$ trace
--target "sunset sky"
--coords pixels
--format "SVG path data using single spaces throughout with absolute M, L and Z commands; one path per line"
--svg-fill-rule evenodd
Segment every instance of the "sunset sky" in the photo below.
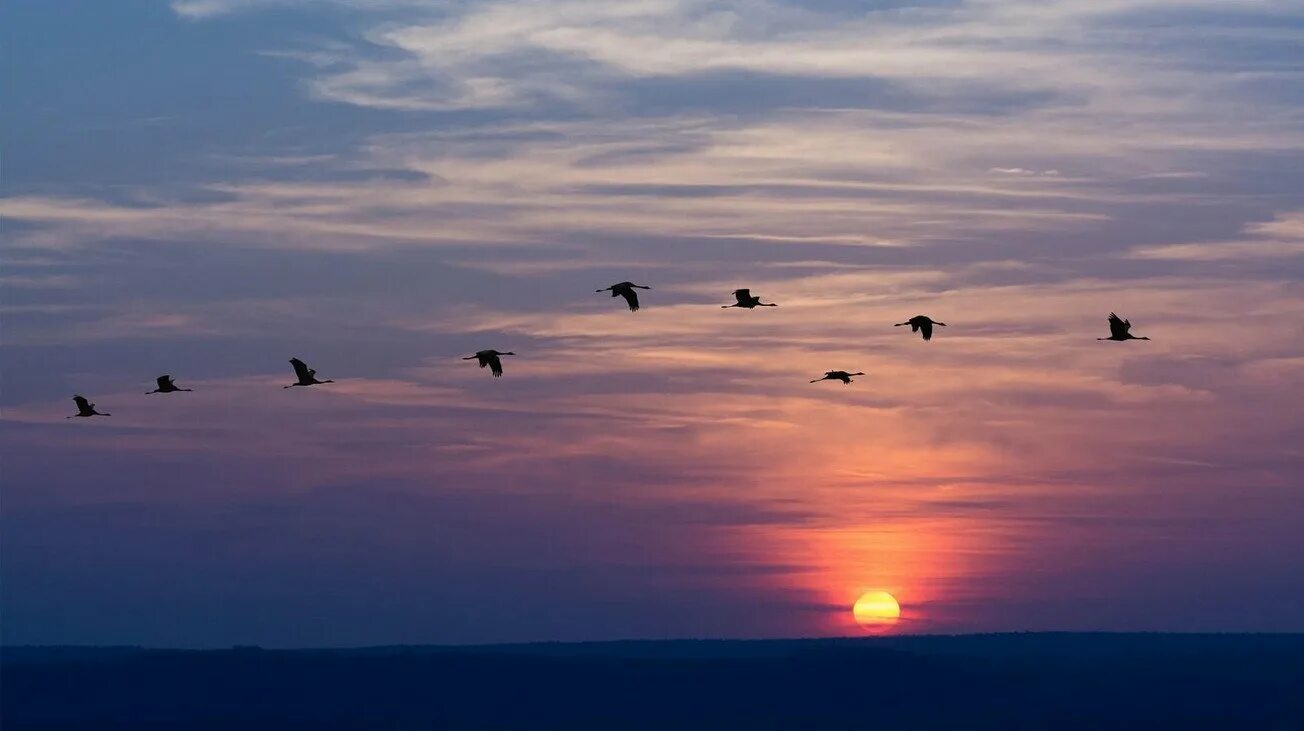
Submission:
M 631 638 L 856 635 L 851 604 L 867 590 L 890 591 L 902 605 L 893 633 L 1049 630 L 1304 631 L 1304 4 L 1295 0 L 447 0 L 55 0 L 4 3 L 0 226 L 3 359 L 0 386 L 0 637 L 5 643 L 302 646 Z M 636 314 L 597 289 L 625 279 L 652 286 Z M 500 380 L 460 358 L 483 348 L 516 351 Z M 336 384 L 285 390 L 297 355 Z M 893 324 L 922 313 L 947 323 L 928 344 Z M 1099 342 L 1114 310 L 1151 342 Z M 743 286 L 781 307 L 721 310 Z M 67 420 L 78 392 L 112 417 Z M 867 372 L 850 385 L 807 382 L 832 369 Z M 163 372 L 194 393 L 145 396 Z

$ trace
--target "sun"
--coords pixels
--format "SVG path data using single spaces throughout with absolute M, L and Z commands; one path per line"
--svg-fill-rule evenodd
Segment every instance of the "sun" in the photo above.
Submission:
M 853 613 L 858 624 L 868 629 L 883 629 L 897 623 L 901 612 L 899 603 L 892 595 L 884 591 L 871 591 L 862 595 L 854 604 Z

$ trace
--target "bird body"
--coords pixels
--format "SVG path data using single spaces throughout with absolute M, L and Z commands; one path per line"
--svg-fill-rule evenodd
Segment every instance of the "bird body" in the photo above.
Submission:
M 1110 340 L 1115 341 L 1138 340 L 1151 340 L 1147 337 L 1140 337 L 1132 335 L 1130 331 L 1131 324 L 1129 320 L 1121 318 L 1111 311 L 1108 321 L 1111 332 L 1111 336 L 1104 338 L 1097 338 L 1097 340 Z
M 900 326 L 909 325 L 913 332 L 920 332 L 924 341 L 930 341 L 932 337 L 934 325 L 941 326 L 946 326 L 946 323 L 935 321 L 929 317 L 924 315 L 916 315 L 905 322 L 895 324 L 895 326 Z
M 810 383 L 815 383 L 826 380 L 840 380 L 846 385 L 852 383 L 852 376 L 861 376 L 866 375 L 862 372 L 851 373 L 844 371 L 836 370 L 826 372 L 822 378 L 810 381 Z
M 183 389 L 177 387 L 170 375 L 163 375 L 156 378 L 157 386 L 155 390 L 150 392 L 146 392 L 146 395 L 157 393 L 170 393 L 183 391 L 188 392 L 194 390 L 189 388 Z
M 477 352 L 473 355 L 463 358 L 463 360 L 478 360 L 480 368 L 489 367 L 494 377 L 502 377 L 503 371 L 500 356 L 509 355 L 515 355 L 515 352 L 501 352 L 491 349 Z
M 333 380 L 320 380 L 315 377 L 316 370 L 308 367 L 307 364 L 297 358 L 291 358 L 289 361 L 293 367 L 297 378 L 297 382 L 283 387 L 288 388 L 298 386 L 308 386 L 329 383 L 333 383 Z
M 753 296 L 748 288 L 741 288 L 733 291 L 736 301 L 733 305 L 722 306 L 722 308 L 728 308 L 737 307 L 747 309 L 752 309 L 759 306 L 768 307 L 777 307 L 777 303 L 762 303 L 759 296 Z
M 640 309 L 639 301 L 635 289 L 651 289 L 651 286 L 638 285 L 628 281 L 615 284 L 603 289 L 595 290 L 595 292 L 611 291 L 611 296 L 615 297 L 619 296 L 624 297 L 628 305 L 630 311 L 636 311 Z
M 73 398 L 79 413 L 65 418 L 101 416 L 111 416 L 111 414 L 98 412 L 95 408 L 95 404 L 90 402 L 84 397 L 76 394 Z

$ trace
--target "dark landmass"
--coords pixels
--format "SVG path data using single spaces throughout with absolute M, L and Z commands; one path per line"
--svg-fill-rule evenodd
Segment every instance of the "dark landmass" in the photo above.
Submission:
M 9 647 L 0 652 L 0 706 L 5 731 L 115 729 L 277 729 L 749 729 L 1304 729 L 1304 635 L 1076 634 L 1051 633 L 772 641 L 645 641 L 474 646 L 403 646 L 334 650 L 165 650 L 128 647 Z

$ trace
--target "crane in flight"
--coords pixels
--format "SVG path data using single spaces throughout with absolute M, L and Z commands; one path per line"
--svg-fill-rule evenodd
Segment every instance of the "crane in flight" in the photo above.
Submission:
M 934 325 L 941 326 L 946 326 L 946 323 L 935 321 L 929 317 L 924 315 L 916 315 L 905 322 L 895 324 L 895 326 L 900 326 L 909 325 L 913 332 L 921 332 L 924 341 L 930 341 L 932 337 Z
M 307 364 L 297 358 L 291 358 L 289 361 L 293 367 L 297 378 L 297 382 L 283 387 L 288 388 L 298 386 L 309 386 L 318 384 L 333 383 L 333 380 L 318 380 L 316 377 L 316 370 L 308 367 Z
M 68 418 L 102 416 L 111 416 L 111 414 L 98 412 L 95 408 L 95 404 L 90 402 L 84 396 L 76 395 L 73 398 L 78 410 L 77 414 L 65 417 Z
M 1115 341 L 1138 340 L 1151 340 L 1147 337 L 1140 337 L 1132 335 L 1130 331 L 1131 324 L 1129 320 L 1120 318 L 1119 316 L 1111 312 L 1108 319 L 1111 335 L 1106 338 L 1097 338 L 1097 340 L 1110 340 Z
M 189 392 L 193 390 L 188 388 L 178 388 L 170 375 L 163 375 L 156 378 L 157 386 L 155 390 L 150 392 L 146 392 L 146 395 L 157 393 Z
M 845 371 L 837 370 L 826 372 L 824 377 L 810 381 L 810 383 L 817 383 L 826 380 L 840 380 L 846 385 L 852 382 L 852 376 L 861 376 L 865 375 L 863 372 L 849 373 Z
M 621 296 L 626 300 L 630 311 L 638 311 L 640 307 L 638 296 L 635 289 L 651 289 L 651 286 L 638 285 L 628 281 L 615 284 L 603 289 L 595 290 L 595 292 L 600 293 L 606 291 L 610 291 L 612 297 Z
M 463 360 L 478 360 L 480 368 L 489 367 L 494 377 L 502 377 L 503 371 L 500 356 L 513 355 L 517 355 L 513 352 L 501 352 L 490 349 L 477 352 L 473 355 L 463 358 Z
M 759 306 L 768 307 L 777 307 L 777 303 L 762 303 L 759 296 L 753 296 L 748 288 L 739 288 L 732 293 L 737 301 L 733 304 L 720 307 L 728 309 L 735 307 L 748 309 L 752 309 Z

